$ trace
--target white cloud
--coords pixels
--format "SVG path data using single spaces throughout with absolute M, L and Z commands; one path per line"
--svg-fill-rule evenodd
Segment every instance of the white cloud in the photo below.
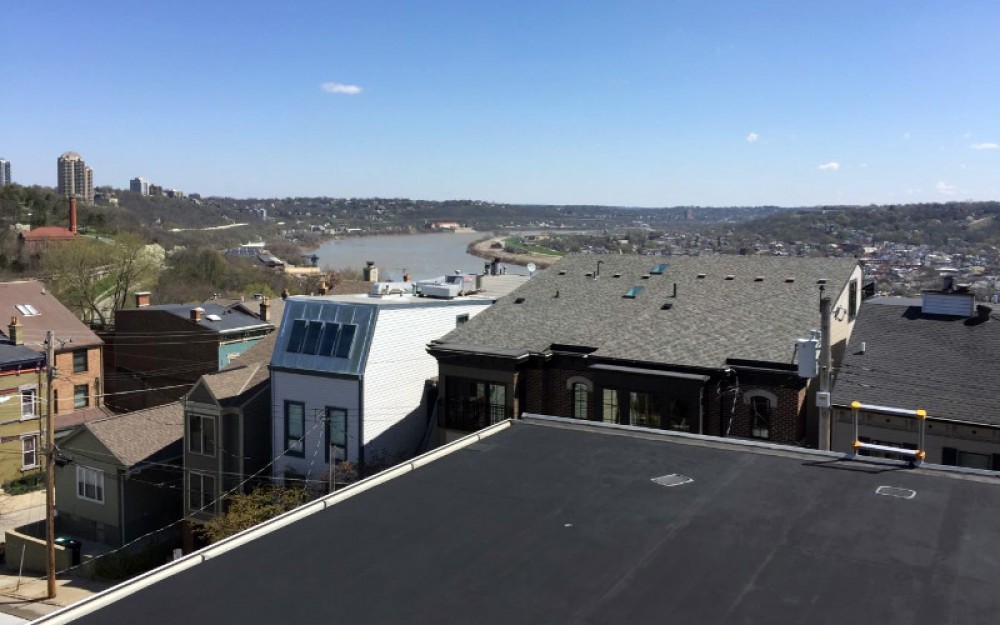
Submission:
M 337 82 L 327 82 L 321 84 L 320 87 L 324 92 L 336 94 L 356 95 L 359 94 L 364 90 L 358 85 L 335 83 Z
M 757 142 L 759 138 L 758 134 L 754 132 L 750 132 L 745 138 L 747 142 L 752 144 L 753 143 Z
M 839 170 L 840 166 L 839 162 L 827 162 L 829 163 L 822 164 L 817 167 L 821 170 L 834 171 Z
M 947 183 L 943 181 L 939 181 L 935 186 L 935 190 L 942 195 L 948 196 L 952 196 L 956 194 L 957 188 L 953 185 Z
M 1000 148 L 1000 144 L 993 142 L 986 142 L 984 143 L 979 143 L 971 144 L 969 147 L 975 150 L 992 150 Z

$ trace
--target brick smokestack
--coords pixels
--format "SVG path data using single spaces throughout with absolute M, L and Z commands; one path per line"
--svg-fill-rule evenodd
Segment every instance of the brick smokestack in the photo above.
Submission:
M 69 224 L 69 229 L 72 234 L 77 234 L 77 203 L 75 197 L 70 197 Z
M 259 306 L 259 316 L 262 321 L 270 321 L 270 304 L 268 299 L 265 295 L 261 300 Z
M 196 322 L 201 321 L 204 313 L 204 309 L 200 307 L 190 309 L 190 320 Z

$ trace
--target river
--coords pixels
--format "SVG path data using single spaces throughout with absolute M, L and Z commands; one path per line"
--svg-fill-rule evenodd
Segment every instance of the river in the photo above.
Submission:
M 352 237 L 327 241 L 315 250 L 319 266 L 335 270 L 347 268 L 361 270 L 367 261 L 373 261 L 380 271 L 379 276 L 381 280 L 400 280 L 404 274 L 409 274 L 415 280 L 431 278 L 460 271 L 464 273 L 482 273 L 486 260 L 466 253 L 467 246 L 472 242 L 486 237 L 490 233 L 474 232 L 448 232 L 405 235 L 383 235 L 363 237 Z M 507 273 L 527 275 L 525 267 L 503 263 Z

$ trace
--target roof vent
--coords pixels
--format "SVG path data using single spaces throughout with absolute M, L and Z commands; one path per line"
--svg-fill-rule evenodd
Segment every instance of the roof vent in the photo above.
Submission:
M 878 487 L 875 492 L 878 495 L 887 496 L 905 499 L 913 499 L 916 495 L 916 491 L 911 489 L 883 485 Z
M 566 271 L 564 270 L 559 270 L 558 273 L 558 275 L 565 275 L 566 273 Z
M 693 482 L 693 478 L 678 474 L 669 474 L 660 477 L 654 478 L 650 481 L 662 486 L 671 487 L 688 484 Z
M 646 274 L 640 277 L 642 278 L 640 279 L 647 280 L 651 277 L 650 276 L 649 274 Z
M 668 310 L 672 309 L 673 305 L 674 304 L 670 302 L 666 302 L 661 306 L 661 310 Z
M 785 278 L 785 283 L 793 283 L 795 282 L 795 278 L 790 276 Z
M 764 277 L 762 276 L 757 276 L 754 278 L 754 282 L 762 282 L 764 281 Z
M 730 275 L 726 275 L 724 279 L 728 281 L 731 281 L 735 279 L 735 275 L 729 274 Z
M 520 304 L 524 302 L 526 298 L 522 297 L 517 297 L 514 301 L 515 304 Z
M 817 284 L 820 285 L 824 285 L 828 283 L 827 279 L 823 278 L 821 278 L 817 280 Z
M 612 275 L 614 276 L 612 277 L 616 278 L 620 278 L 622 274 L 620 273 L 616 273 Z
M 706 276 L 707 275 L 703 273 L 699 273 L 696 277 L 699 279 L 704 279 Z
M 584 275 L 589 278 L 593 277 L 595 273 L 591 272 L 586 272 Z

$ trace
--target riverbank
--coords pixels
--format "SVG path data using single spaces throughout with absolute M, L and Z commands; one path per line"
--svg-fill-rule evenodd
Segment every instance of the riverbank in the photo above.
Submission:
M 523 266 L 533 262 L 540 269 L 546 268 L 560 259 L 558 255 L 534 253 L 509 253 L 503 248 L 505 237 L 492 237 L 470 243 L 467 249 L 468 254 L 491 261 L 496 258 L 499 262 Z M 493 247 L 494 243 L 499 243 L 501 247 Z

